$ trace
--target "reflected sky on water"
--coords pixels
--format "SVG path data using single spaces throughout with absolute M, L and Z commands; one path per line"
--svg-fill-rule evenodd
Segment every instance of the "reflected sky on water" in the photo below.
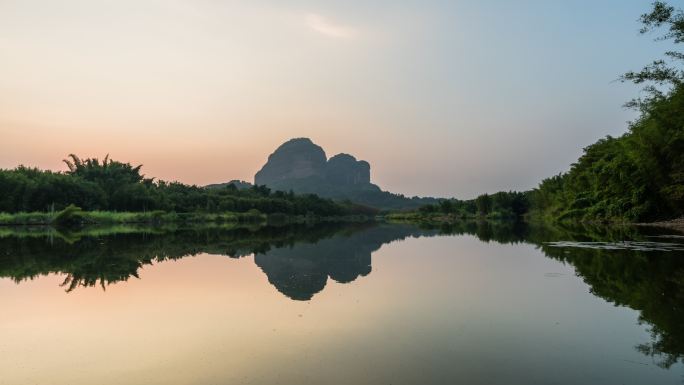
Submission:
M 432 384 L 455 383 L 482 384 L 681 384 L 684 378 L 681 317 L 684 294 L 684 254 L 675 247 L 670 251 L 573 247 L 552 242 L 681 242 L 676 238 L 655 238 L 634 230 L 566 229 L 479 223 L 432 229 L 406 225 L 359 225 L 260 229 L 186 229 L 170 232 L 134 232 L 103 235 L 75 234 L 17 234 L 0 237 L 0 308 L 0 384 L 368 384 Z

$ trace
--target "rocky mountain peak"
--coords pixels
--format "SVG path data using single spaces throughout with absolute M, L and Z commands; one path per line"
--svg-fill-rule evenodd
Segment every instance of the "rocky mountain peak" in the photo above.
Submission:
M 296 138 L 288 141 L 279 146 L 268 158 L 267 162 L 255 176 L 255 184 L 268 186 L 279 181 L 291 179 L 300 179 L 315 176 L 322 176 L 327 162 L 326 155 L 322 148 L 314 144 L 309 138 Z
M 328 191 L 335 191 L 339 189 L 352 189 L 373 187 L 370 182 L 370 165 L 364 161 L 358 161 L 354 156 L 343 153 L 334 156 L 328 160 L 323 149 L 308 138 L 296 138 L 288 141 L 279 146 L 268 158 L 267 162 L 255 176 L 255 184 L 268 186 L 275 189 L 291 189 L 297 192 L 314 192 L 324 194 Z

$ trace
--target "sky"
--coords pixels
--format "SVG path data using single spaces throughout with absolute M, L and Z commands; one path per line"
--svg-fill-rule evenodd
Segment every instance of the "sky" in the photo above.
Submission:
M 237 179 L 250 180 L 278 145 L 292 137 L 309 137 L 331 156 L 343 151 L 370 162 L 372 181 L 389 191 L 410 195 L 471 198 L 481 193 L 534 188 L 540 180 L 566 170 L 587 145 L 606 135 L 621 135 L 636 114 L 621 105 L 640 94 L 636 86 L 615 81 L 622 73 L 639 68 L 662 55 L 667 47 L 639 34 L 638 16 L 649 10 L 649 0 L 596 0 L 368 1 L 71 0 L 0 0 L 0 168 L 13 168 L 20 164 L 65 171 L 62 161 L 71 152 L 83 157 L 105 157 L 142 165 L 146 176 L 201 185 Z

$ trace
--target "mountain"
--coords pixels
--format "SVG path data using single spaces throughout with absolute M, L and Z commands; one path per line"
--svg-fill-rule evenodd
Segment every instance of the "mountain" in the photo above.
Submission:
M 354 157 L 348 154 L 338 154 L 328 160 L 324 150 L 307 138 L 296 138 L 288 141 L 281 145 L 268 158 L 268 162 L 255 174 L 255 185 L 265 185 L 275 190 L 287 191 L 292 190 L 297 193 L 313 193 L 327 197 L 344 198 L 352 191 L 379 191 L 379 188 L 370 182 L 370 164 L 365 161 L 359 161 Z
M 433 198 L 408 198 L 401 195 L 383 191 L 376 185 L 371 182 L 369 163 L 344 153 L 338 154 L 328 159 L 324 150 L 307 138 L 296 138 L 288 141 L 279 146 L 268 158 L 267 163 L 255 174 L 255 185 L 264 185 L 274 190 L 285 191 L 292 191 L 299 194 L 310 193 L 329 198 L 341 200 L 348 200 L 361 204 L 381 209 L 390 209 L 394 210 L 413 209 L 423 205 L 438 202 Z
M 321 177 L 325 174 L 325 170 L 327 163 L 327 158 L 325 152 L 321 147 L 316 145 L 308 138 L 298 138 L 289 140 L 277 148 L 276 151 L 269 156 L 266 164 L 255 174 L 255 184 L 260 185 L 275 186 L 279 184 L 283 184 L 296 183 L 303 179 Z

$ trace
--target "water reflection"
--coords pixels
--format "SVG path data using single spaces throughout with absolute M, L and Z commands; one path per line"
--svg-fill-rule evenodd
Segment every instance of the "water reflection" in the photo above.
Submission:
M 81 233 L 39 232 L 27 232 L 0 237 L 0 276 L 10 278 L 17 282 L 53 273 L 66 275 L 62 286 L 69 292 L 81 286 L 86 287 L 98 285 L 105 289 L 108 284 L 125 281 L 132 277 L 138 277 L 138 272 L 143 266 L 168 260 L 173 260 L 205 253 L 236 258 L 254 254 L 255 261 L 278 291 L 295 300 L 307 300 L 324 288 L 329 277 L 340 283 L 348 283 L 371 272 L 371 254 L 384 244 L 411 236 L 434 235 L 439 232 L 431 229 L 421 229 L 408 225 L 373 225 L 368 223 L 348 225 L 328 224 L 251 228 L 196 227 L 170 230 L 166 229 L 133 228 L 104 234 L 97 229 Z
M 358 228 L 348 228 L 344 231 L 333 233 L 329 238 L 321 240 L 316 243 L 297 243 L 287 247 L 275 248 L 266 252 L 255 254 L 255 262 L 267 275 L 270 283 L 280 292 L 294 300 L 308 300 L 325 287 L 328 277 L 340 283 L 349 283 L 361 276 L 366 276 L 372 271 L 371 254 L 377 250 L 384 244 L 411 236 L 415 237 L 438 234 L 435 230 L 426 230 L 407 225 L 381 225 L 379 226 L 364 226 L 362 231 Z
M 329 279 L 342 283 L 349 283 L 372 272 L 372 254 L 384 244 L 409 237 L 448 235 L 472 235 L 484 242 L 533 244 L 548 257 L 573 266 L 578 274 L 591 288 L 591 293 L 612 303 L 639 311 L 639 321 L 648 326 L 651 334 L 651 342 L 637 346 L 638 351 L 654 358 L 661 367 L 668 368 L 684 358 L 684 241 L 681 236 L 664 235 L 628 227 L 565 227 L 520 223 L 470 222 L 440 227 L 420 227 L 411 225 L 367 224 L 342 225 L 327 224 L 256 228 L 221 228 L 145 229 L 127 228 L 90 230 L 84 233 L 64 233 L 23 230 L 19 233 L 0 234 L 0 275 L 18 282 L 53 273 L 64 274 L 63 288 L 68 292 L 83 286 L 106 285 L 136 277 L 144 265 L 206 253 L 237 258 L 253 254 L 255 263 L 266 275 L 269 281 L 279 292 L 293 300 L 308 300 L 324 289 Z
M 483 241 L 495 241 L 501 243 L 512 243 L 525 242 L 537 245 L 546 256 L 572 265 L 577 273 L 591 288 L 591 293 L 618 306 L 626 306 L 640 312 L 639 321 L 649 327 L 652 339 L 651 343 L 638 345 L 637 350 L 655 359 L 660 367 L 668 368 L 680 361 L 684 361 L 684 259 L 684 240 L 681 235 L 658 234 L 659 230 L 624 227 L 579 226 L 575 227 L 551 226 L 547 224 L 503 223 L 482 223 L 466 223 L 441 228 L 441 232 L 447 234 L 473 234 Z

